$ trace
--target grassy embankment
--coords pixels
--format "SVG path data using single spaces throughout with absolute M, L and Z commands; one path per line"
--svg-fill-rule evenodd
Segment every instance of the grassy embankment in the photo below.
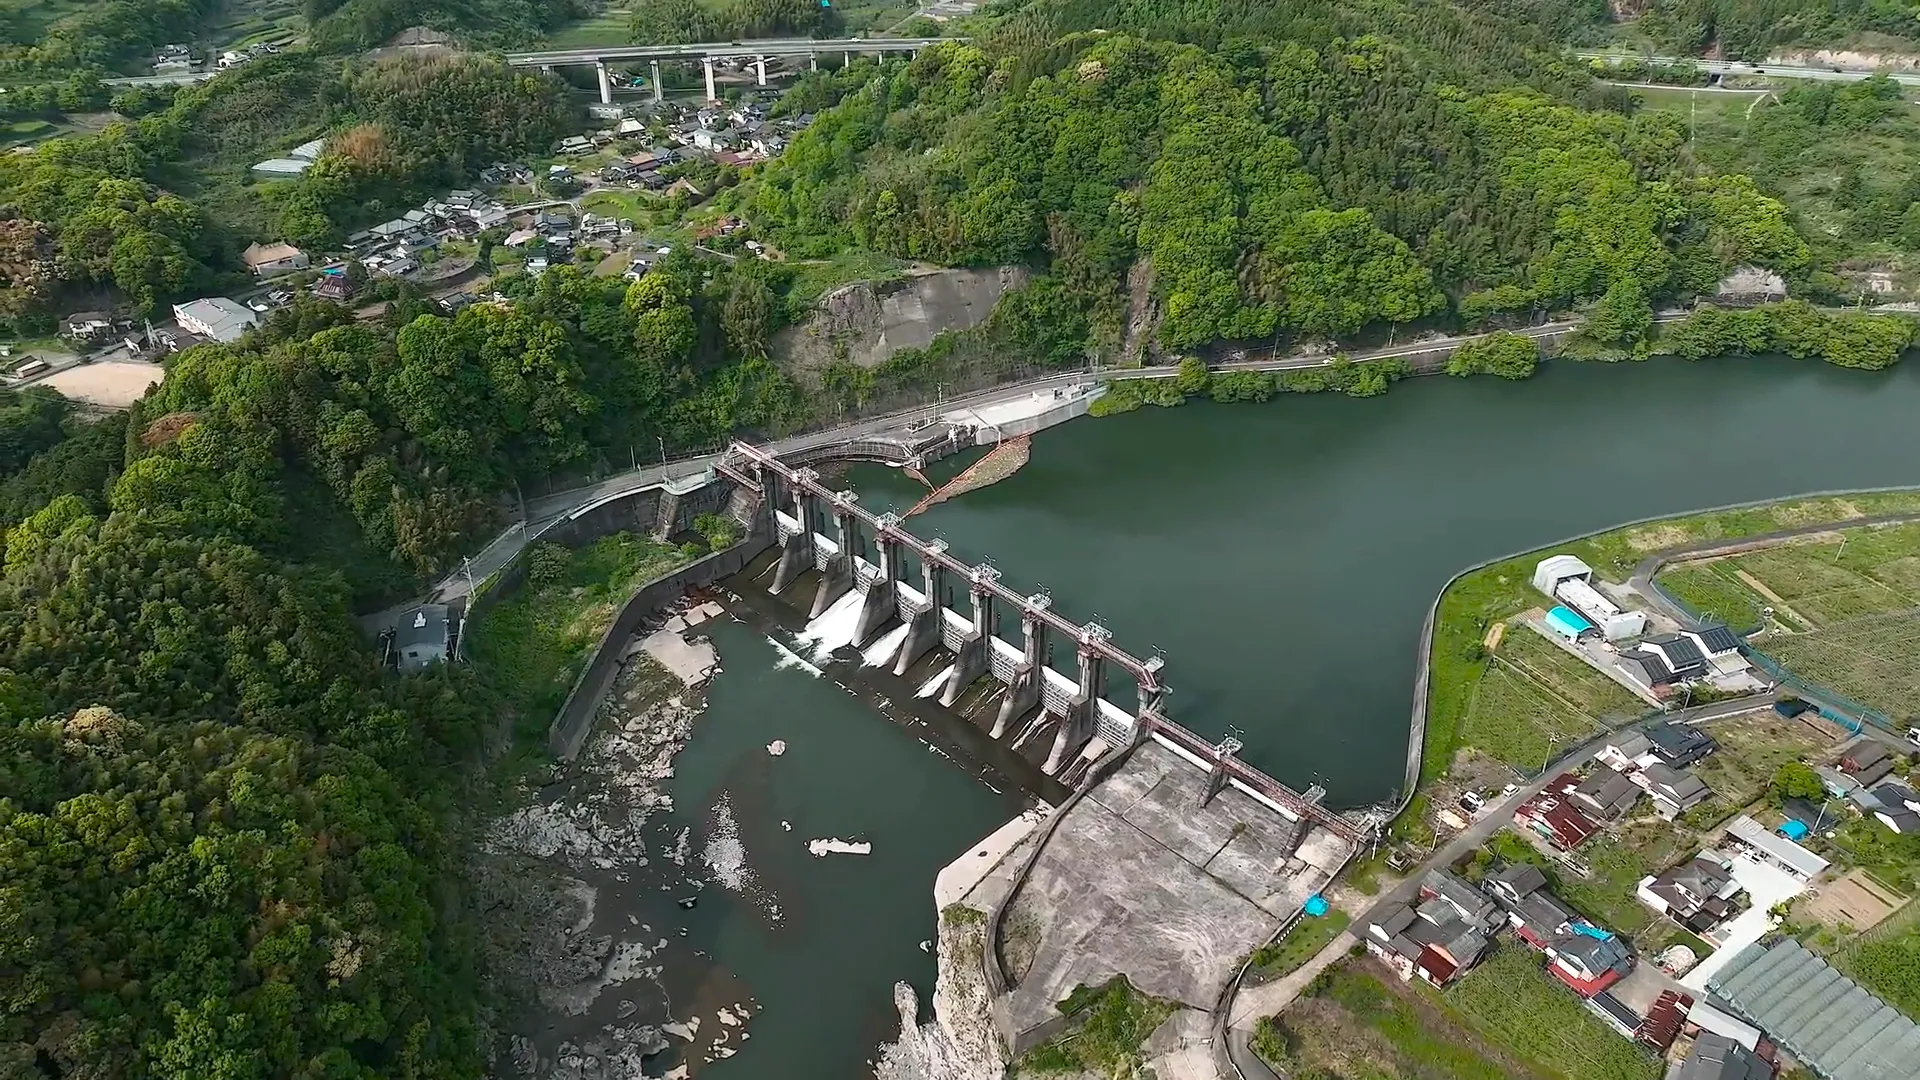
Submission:
M 1123 976 L 1098 987 L 1079 986 L 1059 1006 L 1062 1013 L 1076 1017 L 1072 1028 L 1032 1049 L 1015 1064 L 1014 1076 L 1091 1075 L 1118 1080 L 1132 1080 L 1143 1075 L 1144 1062 L 1140 1049 L 1148 1037 L 1175 1010 L 1175 1005 L 1137 992 Z
M 639 586 L 698 557 L 699 549 L 664 544 L 621 531 L 573 552 L 550 543 L 537 544 L 522 555 L 529 567 L 526 583 L 514 594 L 475 620 L 465 650 L 473 665 L 488 673 L 516 716 L 516 746 L 537 745 L 586 662 L 622 606 Z
M 1470 731 L 1467 722 L 1483 680 L 1493 663 L 1484 645 L 1489 626 L 1530 608 L 1547 606 L 1550 601 L 1530 588 L 1532 567 L 1547 553 L 1569 553 L 1582 558 L 1607 580 L 1624 581 L 1645 554 L 1679 545 L 1710 539 L 1734 539 L 1802 525 L 1901 511 L 1920 510 L 1920 492 L 1887 492 L 1836 498 L 1782 501 L 1761 506 L 1680 516 L 1605 532 L 1520 555 L 1460 576 L 1444 590 L 1437 613 L 1431 654 L 1427 726 L 1422 756 L 1421 781 L 1424 786 L 1445 775 L 1457 752 L 1468 747 L 1508 761 L 1547 741 L 1544 730 L 1505 734 L 1499 738 L 1479 724 Z M 1534 631 L 1519 626 L 1506 634 L 1518 640 Z
M 1336 908 L 1319 917 L 1303 917 L 1279 940 L 1254 951 L 1246 979 L 1252 983 L 1267 982 L 1293 971 L 1310 960 L 1348 928 L 1352 917 L 1346 912 Z
M 1660 1075 L 1659 1062 L 1616 1035 L 1582 1007 L 1574 995 L 1544 973 L 1536 956 L 1523 948 L 1504 946 L 1444 994 L 1421 983 L 1403 984 L 1379 975 L 1380 969 L 1365 960 L 1348 960 L 1317 979 L 1310 992 L 1280 1017 L 1261 1020 L 1254 1048 L 1294 1080 L 1321 1080 L 1333 1077 L 1393 1077 L 1405 1080 L 1651 1080 Z

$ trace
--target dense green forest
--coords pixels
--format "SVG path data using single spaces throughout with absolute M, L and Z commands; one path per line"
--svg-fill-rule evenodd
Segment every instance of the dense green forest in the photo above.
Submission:
M 833 37 L 845 30 L 836 9 L 815 0 L 726 0 L 720 4 L 699 0 L 654 0 L 635 6 L 630 29 L 632 40 L 645 43 L 673 43 L 748 40 L 756 38 Z
M 1660 50 L 1696 56 L 1713 47 L 1725 58 L 1763 59 L 1775 50 L 1790 47 L 1843 46 L 1860 43 L 1864 35 L 1876 35 L 1879 45 L 1910 50 L 1920 46 L 1920 5 L 1910 0 L 1650 0 L 1634 29 Z
M 246 16 L 259 0 L 104 0 L 77 4 L 66 0 L 0 0 L 0 78 L 62 77 L 79 68 L 109 73 L 143 74 L 161 46 L 186 43 L 204 56 L 233 44 L 219 29 L 223 19 Z M 306 47 L 332 56 L 375 47 L 407 28 L 424 25 L 474 45 L 507 47 L 525 44 L 587 13 L 583 0 L 304 0 L 296 6 L 297 18 L 278 36 L 289 40 L 302 30 Z
M 1425 76 L 1410 53 L 1378 37 L 1311 48 L 1202 50 L 1115 33 L 1063 38 L 1018 74 L 974 45 L 945 44 L 855 91 L 736 194 L 747 215 L 790 255 L 815 256 L 854 246 L 947 264 L 1041 263 L 1103 343 L 1119 342 L 1129 317 L 1128 269 L 1150 266 L 1159 343 L 1173 350 L 1226 341 L 1351 335 L 1368 326 L 1444 317 L 1471 325 L 1591 304 L 1598 342 L 1629 347 L 1643 338 L 1656 304 L 1709 291 L 1732 266 L 1753 263 L 1804 279 L 1809 252 L 1780 205 L 1742 177 L 1693 176 L 1679 154 L 1684 135 L 1671 117 L 1588 110 L 1532 90 L 1472 90 Z

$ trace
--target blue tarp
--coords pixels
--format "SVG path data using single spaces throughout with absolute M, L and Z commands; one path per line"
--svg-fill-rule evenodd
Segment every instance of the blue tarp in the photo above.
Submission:
M 1782 835 L 1791 840 L 1799 840 L 1805 837 L 1809 832 L 1809 826 L 1797 820 L 1789 819 L 1776 830 Z
M 1582 633 L 1592 629 L 1592 624 L 1581 616 L 1565 606 L 1556 606 L 1547 613 L 1546 620 L 1549 628 L 1569 638 L 1577 637 Z
M 1329 903 L 1321 895 L 1316 893 L 1310 897 L 1303 906 L 1303 910 L 1307 915 L 1317 917 L 1324 916 L 1329 909 Z

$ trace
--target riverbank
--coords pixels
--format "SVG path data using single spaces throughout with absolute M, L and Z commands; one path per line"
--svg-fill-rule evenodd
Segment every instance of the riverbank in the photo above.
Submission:
M 1822 493 L 1734 505 L 1694 513 L 1653 517 L 1485 561 L 1455 575 L 1442 590 L 1432 608 L 1416 681 L 1409 763 L 1415 759 L 1411 748 L 1417 740 L 1419 768 L 1416 786 L 1429 784 L 1446 774 L 1463 746 L 1459 732 L 1474 693 L 1489 667 L 1486 633 L 1493 623 L 1551 601 L 1532 591 L 1529 580 L 1534 565 L 1548 554 L 1567 553 L 1584 560 L 1602 579 L 1625 583 L 1633 577 L 1643 560 L 1670 549 L 1683 549 L 1708 541 L 1729 541 L 1818 523 L 1840 527 L 1878 515 L 1920 510 L 1920 491 L 1889 489 Z
M 497 1074 L 556 1080 L 639 1080 L 649 1058 L 668 1053 L 680 1077 L 737 1052 L 757 1007 L 748 994 L 727 991 L 713 961 L 685 943 L 684 917 L 710 882 L 725 885 L 740 872 L 727 821 L 715 820 L 703 850 L 695 850 L 689 825 L 662 826 L 675 807 L 668 785 L 706 703 L 703 686 L 718 662 L 712 646 L 691 632 L 721 612 L 715 604 L 690 602 L 668 617 L 672 625 L 631 643 L 589 741 L 564 781 L 544 787 L 526 787 L 523 804 L 493 823 L 472 862 L 473 904 L 487 930 L 484 961 L 501 999 L 511 1004 L 507 1060 L 496 1062 Z

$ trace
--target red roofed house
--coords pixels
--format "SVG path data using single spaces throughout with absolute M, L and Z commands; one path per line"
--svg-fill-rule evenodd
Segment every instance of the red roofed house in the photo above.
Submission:
M 1579 778 L 1570 772 L 1558 777 L 1545 789 L 1523 803 L 1516 811 L 1514 817 L 1516 823 L 1531 830 L 1546 839 L 1560 850 L 1573 850 L 1599 829 L 1595 822 L 1571 803 L 1565 793 L 1566 789 L 1579 785 Z
M 1692 997 L 1680 994 L 1672 990 L 1664 990 L 1659 996 L 1635 1032 L 1635 1039 L 1663 1054 L 1670 1048 L 1679 1035 L 1694 1001 Z

